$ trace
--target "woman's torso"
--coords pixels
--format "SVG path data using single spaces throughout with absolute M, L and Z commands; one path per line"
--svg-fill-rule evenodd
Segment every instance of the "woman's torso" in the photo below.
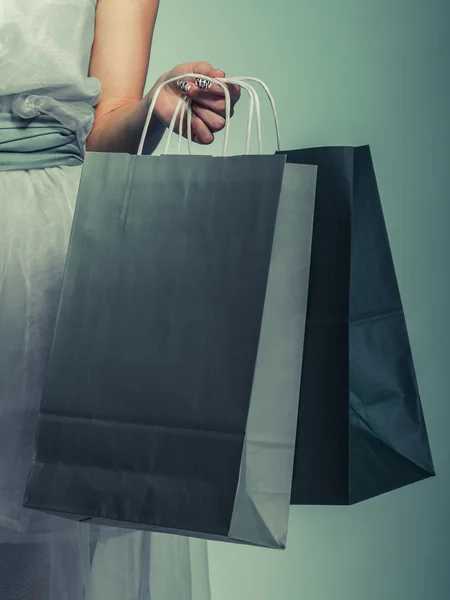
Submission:
M 50 116 L 76 133 L 79 142 L 82 146 L 93 124 L 94 112 L 93 107 L 100 97 L 101 88 L 99 80 L 88 76 L 89 64 L 94 35 L 96 0 L 0 0 L 0 112 L 14 114 L 27 119 L 42 114 Z

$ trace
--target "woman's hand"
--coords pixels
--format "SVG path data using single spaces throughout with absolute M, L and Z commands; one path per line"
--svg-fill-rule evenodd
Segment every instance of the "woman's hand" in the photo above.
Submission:
M 203 62 L 181 64 L 159 78 L 149 93 L 142 99 L 125 99 L 111 100 L 109 110 L 103 106 L 102 114 L 98 115 L 87 141 L 87 150 L 99 152 L 115 152 L 135 154 L 137 151 L 151 101 L 156 88 L 162 83 L 174 77 L 182 76 L 187 73 L 193 73 L 214 78 L 225 77 L 223 71 L 213 69 L 210 64 Z M 165 127 L 169 126 L 180 97 L 184 93 L 191 98 L 193 115 L 192 122 L 193 140 L 200 144 L 211 144 L 214 140 L 214 134 L 225 127 L 225 97 L 221 86 L 213 85 L 208 90 L 200 89 L 195 82 L 195 78 L 187 77 L 183 80 L 189 83 L 190 89 L 184 92 L 179 89 L 176 81 L 164 86 L 158 96 L 154 111 L 143 150 L 144 154 L 151 154 L 158 145 L 164 133 Z M 240 86 L 227 84 L 231 98 L 231 115 L 240 96 Z M 187 136 L 186 119 L 183 121 L 183 137 Z M 175 124 L 175 133 L 179 131 L 179 116 Z
M 213 84 L 208 90 L 200 89 L 195 82 L 195 78 L 187 77 L 182 80 L 188 82 L 190 88 L 183 92 L 178 88 L 176 81 L 164 86 L 158 96 L 155 107 L 154 113 L 164 125 L 169 126 L 181 94 L 185 93 L 191 100 L 191 105 L 193 116 L 192 121 L 193 141 L 202 144 L 211 144 L 214 140 L 214 134 L 225 127 L 225 96 L 221 87 Z M 148 100 L 150 101 L 156 87 L 169 79 L 191 73 L 216 78 L 225 77 L 225 72 L 215 69 L 209 64 L 205 62 L 197 62 L 195 63 L 185 63 L 177 66 L 169 72 L 161 76 L 149 94 Z M 231 115 L 233 115 L 234 107 L 240 96 L 240 86 L 227 84 L 231 98 Z M 183 131 L 183 137 L 187 136 L 186 121 L 184 118 Z M 179 131 L 179 117 L 176 118 L 175 133 Z

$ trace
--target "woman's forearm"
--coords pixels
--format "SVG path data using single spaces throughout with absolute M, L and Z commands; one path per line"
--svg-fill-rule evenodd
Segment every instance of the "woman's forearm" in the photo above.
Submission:
M 141 100 L 127 103 L 103 115 L 98 122 L 94 122 L 94 125 L 86 143 L 86 150 L 97 152 L 112 152 L 136 154 L 139 145 L 152 96 L 151 92 Z M 166 127 L 153 113 L 146 137 L 143 150 L 143 154 L 150 154 L 155 150 L 164 134 Z
M 95 32 L 89 70 L 89 75 L 100 80 L 102 88 L 102 94 L 96 109 L 94 124 L 86 145 L 88 150 L 114 152 L 136 152 L 147 114 L 149 96 L 142 99 L 148 68 L 154 28 L 157 16 L 159 0 L 140 0 L 133 2 L 125 2 L 121 0 L 98 0 L 96 5 Z M 155 118 L 152 122 L 147 141 L 147 147 L 156 147 L 165 127 Z

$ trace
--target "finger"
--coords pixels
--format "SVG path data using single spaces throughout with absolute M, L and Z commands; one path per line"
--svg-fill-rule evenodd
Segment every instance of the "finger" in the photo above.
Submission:
M 195 86 L 197 92 L 199 93 L 222 96 L 226 95 L 223 89 L 220 85 L 211 83 L 204 78 L 198 77 L 200 78 L 188 78 Z M 232 99 L 239 99 L 241 92 L 240 86 L 233 84 L 226 84 L 222 84 L 227 88 Z
M 189 97 L 191 101 L 212 111 L 225 118 L 226 110 L 226 101 L 224 95 L 220 97 L 217 95 L 206 92 L 208 91 L 200 90 L 192 83 L 186 79 L 176 81 L 176 86 L 181 93 Z M 234 112 L 234 107 L 238 99 L 231 99 L 230 116 L 233 116 Z
M 223 87 L 216 85 L 201 77 L 202 75 L 213 78 L 225 78 L 226 75 L 224 71 L 219 69 L 213 69 L 209 63 L 202 62 L 192 63 L 192 72 L 198 74 L 199 78 L 187 78 L 195 84 L 198 89 L 202 89 L 208 91 L 213 94 L 224 95 Z M 230 92 L 230 96 L 238 98 L 240 94 L 240 86 L 232 84 L 225 84 Z
M 189 96 L 194 106 L 197 106 L 205 108 L 221 116 L 221 117 L 225 117 L 226 102 L 224 97 L 219 98 L 206 94 L 200 94 L 195 91 L 193 91 Z M 233 116 L 234 110 L 235 101 L 231 101 L 231 109 L 230 116 Z
M 183 92 L 187 92 L 191 91 L 200 97 L 204 96 L 205 97 L 217 96 L 224 97 L 225 93 L 222 87 L 216 84 L 212 84 L 207 80 L 203 78 L 186 77 L 176 82 L 176 87 Z M 227 88 L 230 94 L 230 98 L 235 102 L 240 98 L 241 92 L 240 86 L 232 84 L 224 84 Z
M 225 73 L 221 70 L 213 68 L 211 64 L 206 62 L 200 61 L 192 64 L 192 72 L 200 76 L 197 78 L 188 78 L 195 84 L 198 89 L 202 88 L 216 94 L 219 93 L 224 93 L 220 86 L 212 83 L 202 77 L 203 76 L 211 78 L 215 78 L 224 77 Z M 196 80 L 198 80 L 198 86 Z
M 202 122 L 206 125 L 210 132 L 215 133 L 222 130 L 225 127 L 226 119 L 215 112 L 203 107 L 194 104 L 192 107 L 193 114 L 200 118 Z
M 239 85 L 233 84 L 226 84 L 230 93 L 231 98 L 236 100 L 240 98 L 241 94 L 241 88 Z
M 241 87 L 236 84 L 230 84 L 224 83 L 229 92 L 232 99 L 239 99 L 241 92 Z M 223 91 L 222 87 L 215 85 L 214 88 L 217 93 L 224 95 L 224 91 Z M 226 76 L 224 72 L 216 69 L 216 73 L 220 73 L 222 75 L 215 75 L 216 78 L 225 78 Z
M 193 87 L 193 83 L 188 80 L 188 78 L 184 79 L 180 79 L 176 81 L 176 85 L 177 89 L 181 91 L 182 93 L 187 94 Z
M 223 71 L 216 70 L 210 63 L 203 61 L 199 61 L 191 63 L 192 72 L 201 75 L 205 75 L 211 77 L 215 77 L 219 73 L 223 73 Z
M 225 125 L 225 120 L 222 122 L 218 116 L 210 113 L 210 111 L 204 111 L 201 116 L 196 114 L 193 110 L 191 105 L 192 117 L 191 123 L 192 131 L 192 140 L 197 143 L 206 145 L 212 143 L 214 140 L 213 130 L 219 131 Z M 181 134 L 184 138 L 188 138 L 187 114 L 185 111 L 183 118 L 182 130 Z M 179 130 L 180 114 L 176 118 L 176 126 L 175 130 L 179 135 Z
M 185 73 L 194 73 L 199 75 L 201 80 L 202 76 L 214 78 L 225 78 L 226 76 L 225 72 L 220 69 L 214 69 L 211 64 L 203 61 L 199 61 L 191 63 L 185 63 L 179 66 L 176 71 L 180 74 Z M 230 94 L 234 98 L 239 98 L 240 94 L 240 86 L 232 84 L 227 84 Z M 209 91 L 220 95 L 224 94 L 222 87 L 212 83 Z M 195 77 L 185 77 L 185 80 L 195 84 Z
M 193 114 L 192 119 L 192 128 L 194 136 L 193 135 L 194 140 L 201 144 L 210 145 L 214 140 L 214 135 L 208 127 L 203 121 L 200 117 Z

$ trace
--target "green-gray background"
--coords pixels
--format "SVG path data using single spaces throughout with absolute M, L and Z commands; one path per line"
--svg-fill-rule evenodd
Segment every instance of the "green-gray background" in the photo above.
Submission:
M 450 186 L 450 0 L 184 0 L 161 0 L 148 81 L 148 88 L 160 74 L 181 62 L 206 60 L 231 76 L 248 75 L 262 78 L 272 89 L 280 116 L 283 149 L 328 144 L 371 145 L 408 325 L 422 398 L 438 477 L 350 508 L 294 507 L 291 513 L 288 551 L 278 552 L 220 544 L 209 545 L 213 600 L 448 600 L 450 596 L 450 474 L 450 284 L 450 215 L 448 191 Z M 232 122 L 230 154 L 242 153 L 248 100 L 245 95 Z M 267 102 L 262 95 L 264 152 L 275 151 L 273 124 Z M 196 148 L 197 152 L 220 154 L 221 143 L 208 148 Z

